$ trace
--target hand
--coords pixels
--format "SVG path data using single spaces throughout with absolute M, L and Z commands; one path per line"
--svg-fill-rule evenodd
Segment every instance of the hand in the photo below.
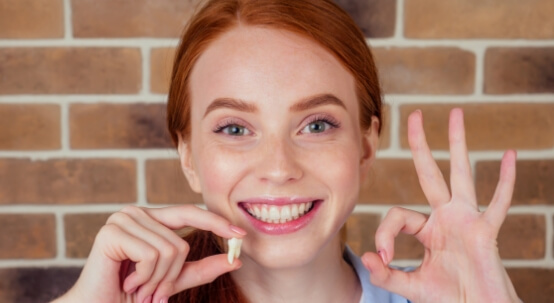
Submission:
M 515 180 L 515 166 L 516 152 L 507 150 L 502 160 L 500 178 L 493 198 L 485 212 L 479 211 L 468 157 L 463 120 L 463 112 L 459 109 L 453 109 L 450 115 L 449 134 L 451 161 L 451 193 L 428 147 L 423 129 L 421 112 L 417 111 L 410 115 L 408 123 L 409 142 L 420 184 L 432 210 L 430 217 L 401 207 L 391 209 L 379 227 L 376 236 L 377 253 L 366 253 L 362 259 L 365 265 L 371 273 L 371 283 L 403 296 L 414 302 L 519 302 L 514 289 L 501 262 L 496 243 L 498 232 L 509 208 Z M 422 264 L 414 272 L 405 272 L 387 267 L 394 256 L 394 239 L 400 232 L 411 234 L 424 245 L 425 253 Z
M 56 302 L 167 302 L 169 296 L 189 288 L 210 282 L 222 274 L 240 268 L 240 260 L 236 260 L 230 265 L 225 254 L 210 256 L 195 262 L 185 262 L 190 246 L 173 231 L 188 226 L 211 231 L 224 238 L 242 238 L 246 232 L 232 225 L 225 219 L 215 214 L 191 205 L 153 209 L 149 209 L 130 206 L 112 215 L 98 233 L 86 264 L 78 280 L 71 290 Z

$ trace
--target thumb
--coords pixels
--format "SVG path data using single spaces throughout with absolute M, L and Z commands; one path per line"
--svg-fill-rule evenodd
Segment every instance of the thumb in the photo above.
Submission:
M 366 252 L 362 257 L 362 261 L 365 267 L 369 270 L 371 283 L 389 291 L 403 296 L 411 299 L 413 286 L 411 282 L 411 274 L 403 271 L 391 268 L 385 264 L 380 256 L 376 253 L 370 252 Z
M 218 277 L 228 272 L 239 269 L 242 265 L 242 263 L 239 259 L 235 259 L 233 263 L 229 265 L 226 254 L 219 254 L 217 255 L 213 255 L 197 261 L 186 262 L 179 276 L 175 282 L 175 293 L 194 287 L 212 282 Z

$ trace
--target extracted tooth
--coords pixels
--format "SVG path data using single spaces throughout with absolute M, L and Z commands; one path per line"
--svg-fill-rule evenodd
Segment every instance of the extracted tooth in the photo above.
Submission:
M 241 246 L 242 242 L 242 239 L 232 238 L 228 240 L 228 261 L 231 265 L 236 257 L 237 259 L 240 255 Z

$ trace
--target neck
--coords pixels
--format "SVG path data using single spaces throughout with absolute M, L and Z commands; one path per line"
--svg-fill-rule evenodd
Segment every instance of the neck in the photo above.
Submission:
M 250 302 L 261 302 L 276 303 L 285 302 L 289 303 L 304 302 L 335 302 L 358 303 L 361 296 L 361 286 L 354 269 L 342 258 L 343 252 L 338 237 L 327 245 L 308 263 L 298 267 L 279 269 L 269 269 L 261 267 L 249 258 L 242 258 L 243 264 L 240 270 L 233 272 L 232 276 Z

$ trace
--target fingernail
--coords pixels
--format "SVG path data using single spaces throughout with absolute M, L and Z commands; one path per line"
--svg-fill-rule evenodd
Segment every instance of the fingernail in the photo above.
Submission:
M 167 303 L 168 302 L 168 298 L 166 297 L 165 297 L 161 299 L 160 302 L 161 303 Z
M 137 289 L 139 287 L 135 287 L 126 292 L 129 294 L 130 294 L 134 293 Z
M 243 236 L 247 234 L 245 230 L 244 230 L 239 227 L 232 225 L 230 225 L 229 228 L 234 232 L 238 234 L 243 235 Z
M 381 258 L 384 264 L 388 264 L 387 255 L 386 257 L 386 252 L 383 250 L 378 250 L 377 252 Z
M 146 298 L 145 299 L 143 302 L 144 303 L 151 303 L 152 299 L 152 295 L 151 295 Z

